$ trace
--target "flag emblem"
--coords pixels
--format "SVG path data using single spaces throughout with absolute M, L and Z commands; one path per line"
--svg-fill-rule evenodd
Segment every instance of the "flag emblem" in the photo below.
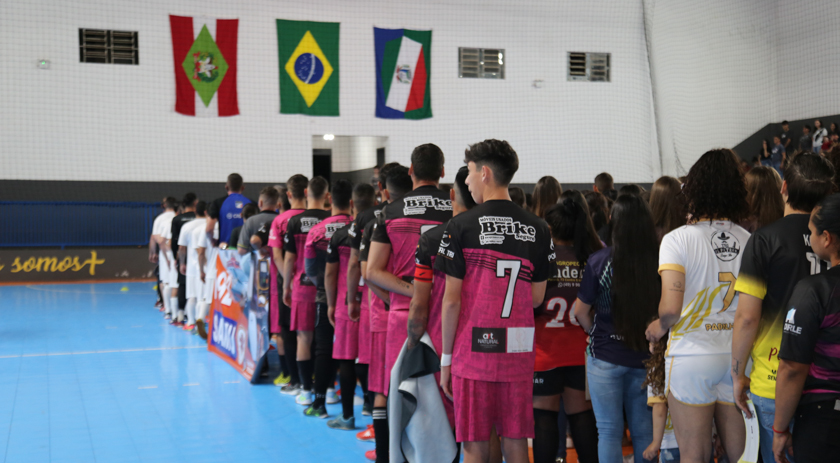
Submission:
M 431 117 L 430 75 L 431 53 L 431 31 L 416 31 L 404 29 L 386 29 L 374 28 L 377 87 L 377 103 L 376 116 L 382 118 L 422 119 Z
M 176 93 L 175 111 L 181 114 L 192 116 L 230 116 L 239 114 L 236 81 L 236 75 L 238 20 L 234 19 L 228 20 L 199 17 L 170 16 L 170 21 L 175 69 Z
M 318 98 L 333 72 L 333 68 L 310 31 L 307 30 L 287 62 L 285 66 L 285 70 L 294 83 L 304 100 L 307 106 L 311 108 L 313 104 Z
M 305 114 L 315 116 L 339 116 L 339 23 L 282 20 L 278 18 L 277 26 L 280 73 L 280 112 L 284 114 Z

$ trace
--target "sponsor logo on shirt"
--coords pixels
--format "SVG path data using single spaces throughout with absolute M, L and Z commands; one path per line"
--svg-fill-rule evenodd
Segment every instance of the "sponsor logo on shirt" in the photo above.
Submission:
M 506 236 L 512 236 L 514 239 L 522 241 L 535 242 L 536 229 L 532 226 L 520 223 L 509 217 L 487 216 L 479 217 L 479 222 L 481 226 L 480 245 L 491 244 L 503 244 Z
M 382 209 L 376 209 L 374 212 L 374 214 L 375 218 L 379 218 L 382 213 Z
M 737 238 L 732 234 L 725 231 L 717 231 L 712 235 L 711 244 L 716 257 L 720 260 L 726 262 L 734 260 L 739 255 L 741 246 Z
M 796 335 L 801 335 L 802 327 L 795 326 L 795 315 L 796 309 L 792 308 L 787 312 L 784 328 L 784 332 Z
M 472 351 L 483 353 L 506 353 L 506 329 L 502 328 L 485 328 L 473 327 L 472 332 Z
M 428 196 L 415 196 L 407 198 L 404 198 L 404 215 L 420 215 L 425 214 L 426 210 L 429 208 L 440 211 L 452 211 L 451 201 L 427 195 Z
M 331 223 L 326 225 L 325 228 L 326 229 L 325 234 L 325 238 L 330 239 L 334 234 L 337 231 L 344 227 L 346 224 L 342 222 L 334 222 L 336 223 Z
M 349 229 L 348 230 L 348 235 L 354 238 L 358 235 L 356 235 L 355 223 L 352 223 Z
M 304 233 L 308 232 L 313 227 L 318 224 L 321 220 L 317 218 L 313 217 L 305 217 L 300 219 L 301 225 L 301 232 Z

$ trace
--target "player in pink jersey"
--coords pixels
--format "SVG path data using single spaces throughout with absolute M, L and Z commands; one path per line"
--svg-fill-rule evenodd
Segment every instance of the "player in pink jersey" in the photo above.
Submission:
M 335 329 L 335 339 L 333 345 L 333 358 L 339 362 L 342 410 L 342 415 L 328 422 L 328 426 L 335 429 L 350 430 L 355 429 L 355 419 L 353 409 L 357 377 L 362 386 L 363 393 L 367 394 L 367 384 L 366 363 L 355 363 L 359 356 L 359 339 L 361 325 L 367 325 L 369 334 L 369 323 L 350 319 L 347 307 L 348 283 L 347 279 L 341 277 L 347 274 L 351 249 L 350 225 L 336 232 L 331 239 L 326 258 L 327 264 L 325 276 L 325 284 L 329 318 Z M 375 199 L 375 190 L 370 184 L 357 184 L 353 191 L 353 211 L 356 216 L 371 208 Z M 357 280 L 351 283 L 358 287 L 361 281 Z M 360 370 L 357 376 L 357 365 L 361 366 Z
M 306 416 L 324 418 L 328 416 L 325 405 L 328 389 L 334 384 L 336 367 L 332 357 L 334 334 L 334 328 L 328 317 L 328 306 L 324 280 L 329 243 L 334 234 L 352 222 L 351 212 L 352 202 L 352 183 L 344 178 L 334 182 L 331 194 L 331 216 L 312 227 L 307 236 L 304 249 L 306 276 L 316 287 L 316 305 L 317 311 L 315 327 L 315 351 L 314 402 L 304 412 Z
M 278 352 L 285 363 L 289 375 L 286 379 L 282 374 L 275 379 L 275 385 L 281 386 L 281 393 L 295 395 L 299 392 L 300 382 L 296 357 L 297 353 L 297 333 L 291 330 L 290 322 L 291 308 L 282 301 L 283 274 L 284 258 L 283 243 L 290 219 L 306 210 L 306 196 L 308 180 L 304 175 L 296 174 L 289 178 L 286 184 L 286 194 L 289 200 L 290 207 L 272 221 L 268 241 L 268 245 L 272 250 L 273 263 L 278 273 L 276 286 L 277 294 L 272 294 L 271 304 L 271 325 L 270 330 L 272 334 L 280 337 L 278 344 Z
M 507 188 L 519 164 L 518 155 L 506 141 L 486 140 L 470 146 L 464 155 L 470 171 L 466 182 L 478 206 L 452 219 L 447 226 L 440 243 L 435 268 L 447 274 L 442 314 L 443 355 L 441 361 L 441 388 L 454 400 L 457 441 L 462 442 L 466 463 L 488 462 L 490 457 L 490 435 L 494 427 L 501 438 L 505 460 L 510 463 L 529 462 L 527 438 L 535 436 L 532 404 L 534 361 L 534 311 L 543 301 L 551 263 L 555 258 L 550 233 L 545 222 L 511 202 Z
M 297 360 L 301 386 L 296 402 L 302 405 L 311 405 L 312 377 L 314 366 L 311 353 L 311 348 L 314 337 L 316 310 L 315 302 L 317 293 L 315 285 L 306 277 L 304 261 L 304 248 L 307 235 L 312 228 L 331 214 L 323 209 L 323 204 L 329 199 L 328 182 L 322 177 L 315 177 L 309 181 L 306 191 L 307 199 L 307 210 L 291 218 L 288 223 L 283 245 L 284 255 L 284 266 L 283 303 L 291 308 L 290 325 L 291 330 L 297 331 Z
M 446 224 L 442 224 L 421 235 L 415 254 L 416 264 L 415 268 L 414 291 L 410 306 L 408 325 L 408 349 L 417 345 L 425 332 L 429 333 L 433 345 L 438 355 L 442 352 L 441 317 L 442 304 L 446 278 L 444 273 L 434 269 L 434 264 Z M 453 207 L 453 217 L 469 210 L 476 205 L 465 182 L 468 174 L 468 167 L 462 167 L 456 175 L 454 188 L 449 192 Z M 440 391 L 451 428 L 455 426 L 453 402 Z M 440 381 L 439 372 L 435 378 Z

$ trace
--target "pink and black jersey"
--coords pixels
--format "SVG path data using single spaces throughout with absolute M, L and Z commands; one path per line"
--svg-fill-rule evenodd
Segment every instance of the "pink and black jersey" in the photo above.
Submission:
M 453 375 L 474 380 L 494 382 L 513 382 L 532 377 L 535 363 L 534 341 L 535 325 L 531 283 L 546 281 L 550 274 L 550 265 L 555 259 L 550 233 L 545 222 L 510 201 L 496 200 L 486 202 L 452 219 L 447 225 L 439 246 L 435 267 L 447 275 L 463 280 L 460 315 L 455 335 L 452 368 Z
M 326 258 L 330 240 L 336 232 L 352 222 L 352 217 L 346 214 L 338 214 L 325 219 L 313 227 L 308 233 L 304 247 L 304 256 L 307 278 L 315 284 L 317 289 L 316 298 L 316 302 L 321 302 L 326 303 L 326 295 L 324 285 L 324 277 L 326 265 Z
M 312 228 L 330 215 L 330 212 L 318 209 L 309 209 L 289 219 L 283 245 L 283 249 L 296 255 L 295 271 L 292 283 L 292 300 L 305 303 L 314 303 L 316 299 L 316 287 L 306 276 L 305 270 L 304 249 L 307 235 Z
M 370 223 L 376 220 L 381 214 L 383 209 L 388 203 L 381 203 L 368 209 L 357 215 L 353 223 L 348 230 L 351 241 L 350 241 L 352 249 L 360 250 L 362 239 L 362 233 L 365 227 Z
M 407 282 L 413 282 L 415 267 L 415 252 L 421 234 L 449 220 L 453 216 L 450 196 L 436 187 L 430 185 L 419 187 L 407 194 L 400 200 L 390 204 L 383 209 L 384 227 L 376 227 L 371 241 L 390 244 L 392 248 L 389 263 L 392 273 Z M 391 293 L 391 310 L 409 310 L 411 298 L 395 293 Z
M 369 298 L 370 302 L 369 306 L 370 314 L 370 330 L 374 333 L 386 332 L 388 324 L 388 313 L 390 307 L 370 290 L 368 295 L 363 296 L 363 298 Z M 362 231 L 360 249 L 360 262 L 367 262 L 370 248 L 371 238 L 375 228 L 382 225 L 382 215 L 377 218 L 367 223 Z M 390 261 L 386 269 L 390 270 Z
M 446 224 L 435 227 L 420 236 L 415 255 L 416 266 L 415 273 L 415 281 L 432 282 L 432 289 L 429 301 L 427 331 L 438 354 L 442 353 L 442 303 L 445 287 L 446 275 L 440 270 L 435 269 L 434 265 L 441 240 L 445 230 Z
M 350 227 L 345 227 L 335 232 L 330 241 L 327 251 L 326 262 L 339 265 L 337 284 L 336 305 L 336 310 L 335 315 L 336 319 L 342 319 L 349 320 L 347 308 L 348 303 L 347 298 L 347 277 L 346 279 L 351 248 L 351 238 L 348 233 Z M 360 285 L 357 297 L 361 303 L 362 294 L 366 294 L 366 288 Z

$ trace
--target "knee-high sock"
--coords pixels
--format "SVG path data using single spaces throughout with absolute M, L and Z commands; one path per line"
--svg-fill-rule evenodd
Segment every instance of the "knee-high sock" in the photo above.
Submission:
M 211 304 L 203 301 L 197 305 L 196 316 L 196 320 L 204 320 L 208 314 L 210 305 Z
M 387 407 L 376 407 L 372 410 L 376 449 L 376 463 L 389 463 L 389 431 L 387 413 Z
M 364 395 L 366 398 L 369 392 L 368 387 L 368 376 L 369 366 L 366 364 L 355 364 L 355 368 L 356 376 L 361 387 Z
M 598 436 L 596 424 L 596 419 L 593 410 L 588 410 L 583 412 L 567 416 L 571 434 L 580 463 L 593 463 L 598 462 Z
M 301 384 L 304 391 L 312 392 L 312 377 L 314 366 L 314 361 L 311 359 L 307 360 L 298 360 L 297 363 L 300 376 Z
M 533 412 L 535 423 L 535 437 L 533 440 L 533 447 L 534 463 L 555 463 L 557 452 L 560 442 L 560 438 L 557 420 L 558 418 L 558 412 L 539 409 L 535 408 Z
M 355 360 L 340 360 L 340 378 L 341 398 L 343 417 L 347 419 L 354 416 L 353 404 L 355 396 L 356 378 Z
M 296 358 L 297 352 L 297 335 L 295 331 L 291 331 L 285 330 L 282 337 L 283 339 L 284 350 L 286 361 L 291 379 L 290 383 L 301 385 L 301 378 L 299 372 L 298 362 Z
M 325 404 L 326 393 L 328 388 L 331 388 L 334 384 L 336 371 L 334 361 L 330 355 L 316 355 L 315 362 L 315 380 L 314 389 L 315 395 L 313 403 L 314 409 Z
M 171 292 L 169 289 L 169 285 L 163 283 L 159 283 L 162 285 L 162 299 L 165 311 L 165 314 L 171 314 L 171 306 L 170 308 L 171 300 Z
M 179 311 L 179 307 L 178 298 L 179 297 L 175 296 L 174 297 L 170 297 L 170 316 L 171 314 L 173 320 L 177 318 Z
M 196 320 L 196 314 L 197 298 L 189 298 L 186 304 L 185 311 L 188 325 L 194 325 Z

